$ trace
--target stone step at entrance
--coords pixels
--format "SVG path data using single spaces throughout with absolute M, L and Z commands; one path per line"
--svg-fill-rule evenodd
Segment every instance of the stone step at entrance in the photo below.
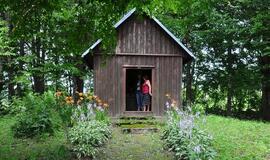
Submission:
M 124 117 L 119 117 L 118 119 L 114 119 L 113 122 L 114 126 L 120 127 L 123 133 L 138 134 L 144 134 L 149 133 L 158 132 L 161 125 L 162 127 L 163 123 L 163 119 L 153 117 L 153 116 L 138 117 L 136 116 L 126 116 Z

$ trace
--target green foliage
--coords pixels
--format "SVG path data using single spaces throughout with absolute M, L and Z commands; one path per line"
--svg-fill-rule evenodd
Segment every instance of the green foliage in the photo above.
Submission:
M 9 36 L 8 35 L 8 29 L 6 21 L 4 21 L 0 19 L 0 59 L 3 56 L 7 56 L 14 55 L 11 45 L 11 40 Z
M 25 111 L 18 115 L 18 121 L 12 128 L 15 137 L 32 137 L 46 133 L 53 134 L 55 125 L 54 127 L 52 108 L 55 107 L 55 101 L 51 92 L 48 92 L 41 96 L 30 93 L 26 96 L 20 101 L 25 108 Z
M 11 128 L 17 121 L 16 117 L 11 116 L 7 115 L 0 118 L 0 155 L 0 160 L 8 160 L 12 159 L 16 160 L 23 159 L 41 159 L 60 160 L 64 160 L 72 158 L 70 151 L 68 149 L 67 143 L 64 135 L 62 131 L 57 131 L 53 136 L 49 136 L 45 135 L 41 137 L 35 138 L 29 138 L 25 139 L 19 138 L 14 138 Z
M 173 151 L 178 159 L 183 159 L 198 160 L 196 159 L 209 160 L 214 159 L 216 153 L 213 147 L 213 138 L 199 126 L 199 123 L 202 122 L 199 114 L 193 115 L 191 111 L 183 111 L 176 108 L 172 105 L 168 104 L 167 109 L 168 107 L 167 116 L 168 116 L 166 125 L 162 135 L 162 139 L 166 147 L 169 151 Z
M 270 147 L 270 124 L 256 121 L 241 120 L 225 117 L 210 115 L 206 117 L 207 123 L 201 124 L 207 131 L 213 135 L 213 143 L 214 147 L 218 152 L 216 159 L 225 160 L 233 159 L 250 160 L 259 160 L 268 159 Z M 0 159 L 5 160 L 14 159 L 39 159 L 62 160 L 70 159 L 74 158 L 70 152 L 64 134 L 62 130 L 58 131 L 52 136 L 43 136 L 42 138 L 22 139 L 14 138 L 12 132 L 11 127 L 17 120 L 16 118 L 9 115 L 0 117 Z M 158 133 L 148 134 L 137 134 L 133 135 L 127 134 L 123 134 L 119 128 L 114 128 L 112 133 L 113 137 L 105 148 L 105 152 L 101 152 L 98 154 L 96 159 L 127 159 L 127 156 L 134 160 L 141 159 L 146 159 L 150 160 L 155 159 L 160 159 L 169 160 L 173 159 L 170 153 L 166 152 L 162 149 L 162 142 L 158 139 L 160 138 Z M 145 158 L 145 150 L 148 154 Z
M 103 110 L 96 110 L 95 114 L 95 118 L 96 120 L 104 123 L 109 125 L 110 123 L 110 119 L 108 115 L 108 111 L 106 110 L 101 111 Z
M 4 98 L 2 99 L 0 99 L 0 115 L 5 115 L 10 113 L 12 109 L 12 105 L 10 101 L 8 99 Z
M 20 95 L 31 90 L 40 83 L 44 84 L 46 88 L 51 88 L 55 89 L 68 87 L 68 92 L 72 94 L 77 78 L 89 79 L 84 75 L 94 75 L 86 69 L 80 56 L 83 51 L 99 38 L 103 39 L 101 46 L 106 56 L 110 56 L 116 44 L 115 30 L 112 26 L 125 12 L 135 6 L 140 14 L 144 13 L 158 17 L 177 37 L 182 37 L 181 41 L 196 55 L 196 61 L 186 67 L 183 78 L 185 86 L 192 84 L 193 102 L 201 106 L 206 106 L 217 113 L 231 109 L 232 115 L 247 111 L 258 112 L 261 108 L 261 82 L 265 81 L 262 77 L 258 60 L 262 55 L 269 55 L 269 29 L 268 25 L 269 19 L 269 0 L 243 0 L 239 1 L 217 0 L 208 1 L 194 0 L 189 1 L 183 0 L 146 0 L 140 1 L 136 0 L 124 1 L 90 1 L 86 0 L 74 1 L 69 0 L 39 1 L 13 1 L 3 0 L 0 5 L 1 15 L 5 20 L 0 20 L 0 55 L 10 55 L 15 52 L 17 54 L 4 65 L 0 64 L 0 76 L 3 81 L 5 92 L 13 96 L 15 87 L 15 94 Z M 187 82 L 191 79 L 192 83 Z
M 104 123 L 99 121 L 93 120 L 92 121 L 80 122 L 75 126 L 70 129 L 69 134 L 69 141 L 70 141 L 72 145 L 72 150 L 77 153 L 76 154 L 78 158 L 85 157 L 93 157 L 97 154 L 98 150 L 98 147 L 100 147 L 106 143 L 111 136 L 111 131 L 107 124 Z

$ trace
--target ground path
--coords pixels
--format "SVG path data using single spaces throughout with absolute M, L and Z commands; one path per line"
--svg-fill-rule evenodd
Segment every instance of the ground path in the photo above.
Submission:
M 173 156 L 169 153 L 163 150 L 162 148 L 162 144 L 160 140 L 160 134 L 158 133 L 136 134 L 123 134 L 120 129 L 121 128 L 114 128 L 113 131 L 113 136 L 106 146 L 103 151 L 101 151 L 95 159 L 98 160 L 172 160 Z

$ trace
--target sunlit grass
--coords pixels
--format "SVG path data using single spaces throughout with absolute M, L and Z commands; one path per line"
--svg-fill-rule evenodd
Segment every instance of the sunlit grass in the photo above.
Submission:
M 207 119 L 205 127 L 207 131 L 213 135 L 214 139 L 214 146 L 218 153 L 216 159 L 219 160 L 266 160 L 270 159 L 270 123 L 266 123 L 255 121 L 238 120 L 236 119 L 210 115 L 205 119 Z M 67 160 L 72 158 L 70 152 L 68 151 L 63 132 L 56 132 L 54 136 L 48 136 L 46 135 L 38 138 L 30 139 L 20 139 L 14 138 L 10 127 L 17 121 L 14 117 L 6 116 L 0 118 L 0 160 L 35 159 L 65 159 Z M 121 134 L 119 128 L 114 128 L 113 137 L 103 151 L 99 154 L 97 158 L 107 158 L 111 156 L 118 157 L 119 160 L 129 158 L 129 159 L 144 158 L 149 159 L 154 158 L 159 159 L 173 159 L 167 157 L 169 154 L 162 150 L 162 142 L 159 140 L 159 133 L 143 135 Z
M 18 139 L 13 137 L 13 134 L 11 130 L 11 126 L 15 123 L 16 119 L 12 117 L 7 116 L 5 117 L 0 118 L 0 159 L 3 160 L 7 160 L 30 159 L 50 159 L 52 160 L 65 159 L 71 156 L 70 155 L 65 145 L 65 140 L 63 132 L 56 132 L 54 136 L 52 136 L 44 135 L 44 136 L 32 139 Z
M 230 118 L 221 117 L 219 116 L 214 116 L 212 115 L 207 117 L 206 129 L 213 135 L 214 139 L 214 145 L 218 153 L 217 158 L 215 159 L 222 160 L 228 159 L 243 160 L 256 160 L 267 159 L 270 154 L 270 123 L 266 123 L 255 121 L 247 121 Z

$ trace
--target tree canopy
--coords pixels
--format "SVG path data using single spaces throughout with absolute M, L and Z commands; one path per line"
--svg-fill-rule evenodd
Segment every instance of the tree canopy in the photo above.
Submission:
M 102 1 L 90 0 L 40 0 L 36 1 L 28 0 L 18 1 L 2 0 L 0 4 L 0 52 L 1 60 L 0 67 L 1 71 L 0 76 L 1 80 L 0 87 L 2 93 L 11 96 L 23 96 L 26 92 L 33 91 L 41 94 L 46 90 L 56 90 L 61 89 L 73 94 L 77 91 L 82 91 L 86 86 L 92 88 L 92 82 L 88 80 L 93 75 L 82 62 L 81 53 L 99 38 L 103 39 L 102 47 L 108 51 L 115 46 L 115 32 L 112 25 L 127 11 L 135 7 L 142 13 L 156 16 L 192 50 L 197 59 L 185 66 L 184 87 L 184 104 L 205 108 L 208 112 L 212 112 L 233 115 L 261 116 L 270 109 L 268 96 L 269 92 L 269 61 L 265 61 L 270 55 L 269 39 L 270 5 L 269 0 L 143 0 L 131 0 L 127 1 L 121 0 Z

